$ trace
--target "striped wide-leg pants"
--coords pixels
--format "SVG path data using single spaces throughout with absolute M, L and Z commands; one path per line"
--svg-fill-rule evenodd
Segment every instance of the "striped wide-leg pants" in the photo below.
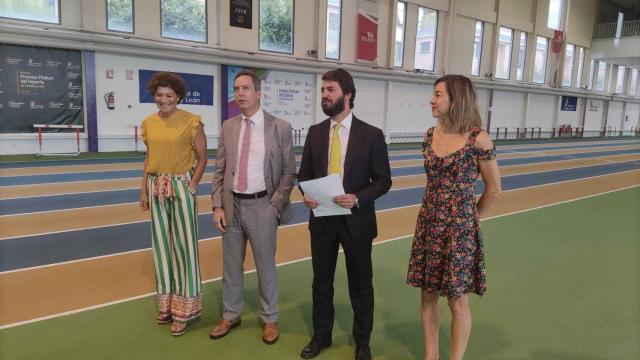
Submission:
M 197 219 L 197 211 L 196 196 L 189 193 L 188 185 L 190 177 L 188 173 L 183 175 L 169 175 L 173 196 L 165 198 L 154 196 L 154 186 L 158 186 L 155 175 L 148 175 L 149 205 L 151 209 L 152 251 L 155 266 L 158 307 L 158 314 L 164 316 L 171 315 L 173 321 L 187 321 L 197 318 L 201 315 L 201 281 L 198 254 Z

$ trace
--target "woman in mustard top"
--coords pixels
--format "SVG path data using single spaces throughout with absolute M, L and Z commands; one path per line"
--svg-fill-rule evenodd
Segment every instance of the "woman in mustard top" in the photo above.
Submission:
M 186 332 L 187 322 L 199 318 L 201 314 L 201 283 L 198 256 L 197 213 L 197 187 L 205 171 L 207 159 L 207 150 L 206 138 L 200 116 L 178 109 L 177 104 L 186 96 L 186 84 L 182 78 L 172 73 L 160 72 L 154 75 L 147 85 L 147 89 L 154 98 L 159 111 L 148 116 L 142 123 L 142 138 L 147 148 L 140 197 L 140 207 L 145 211 L 151 209 L 152 250 L 155 267 L 158 309 L 157 322 L 162 324 L 172 322 L 171 335 L 178 336 Z

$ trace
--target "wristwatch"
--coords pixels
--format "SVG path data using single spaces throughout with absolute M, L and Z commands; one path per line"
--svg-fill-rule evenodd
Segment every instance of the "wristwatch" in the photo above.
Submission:
M 358 199 L 359 198 L 355 197 L 356 201 L 355 199 L 355 207 L 359 209 L 360 208 L 360 204 Z

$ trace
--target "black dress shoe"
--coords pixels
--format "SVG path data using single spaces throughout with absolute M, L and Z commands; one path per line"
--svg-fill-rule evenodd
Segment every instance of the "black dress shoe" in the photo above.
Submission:
M 355 359 L 358 360 L 371 360 L 371 353 L 370 349 L 368 345 L 358 345 L 356 348 Z
M 332 345 L 331 339 L 323 341 L 313 337 L 311 340 L 303 349 L 300 356 L 304 359 L 309 359 L 314 358 L 320 354 L 321 350 Z

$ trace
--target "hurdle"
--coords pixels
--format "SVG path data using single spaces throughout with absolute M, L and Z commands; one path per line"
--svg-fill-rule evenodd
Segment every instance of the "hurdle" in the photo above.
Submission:
M 302 133 L 304 129 L 305 128 L 300 128 L 302 129 L 292 129 L 293 135 L 294 146 L 298 146 L 302 145 Z
M 80 154 L 80 129 L 84 129 L 84 125 L 63 125 L 41 124 L 33 124 L 33 127 L 37 129 L 38 135 L 39 153 L 35 155 L 35 157 L 48 156 L 71 156 L 78 157 Z M 43 148 L 43 129 L 75 129 L 76 136 L 77 152 L 75 153 L 44 153 Z
M 134 152 L 140 154 L 145 154 L 146 150 L 144 149 L 140 150 L 139 146 L 141 138 L 141 126 L 137 125 L 138 124 L 134 124 L 132 125 L 131 125 L 126 126 L 130 128 L 133 130 L 133 134 Z

